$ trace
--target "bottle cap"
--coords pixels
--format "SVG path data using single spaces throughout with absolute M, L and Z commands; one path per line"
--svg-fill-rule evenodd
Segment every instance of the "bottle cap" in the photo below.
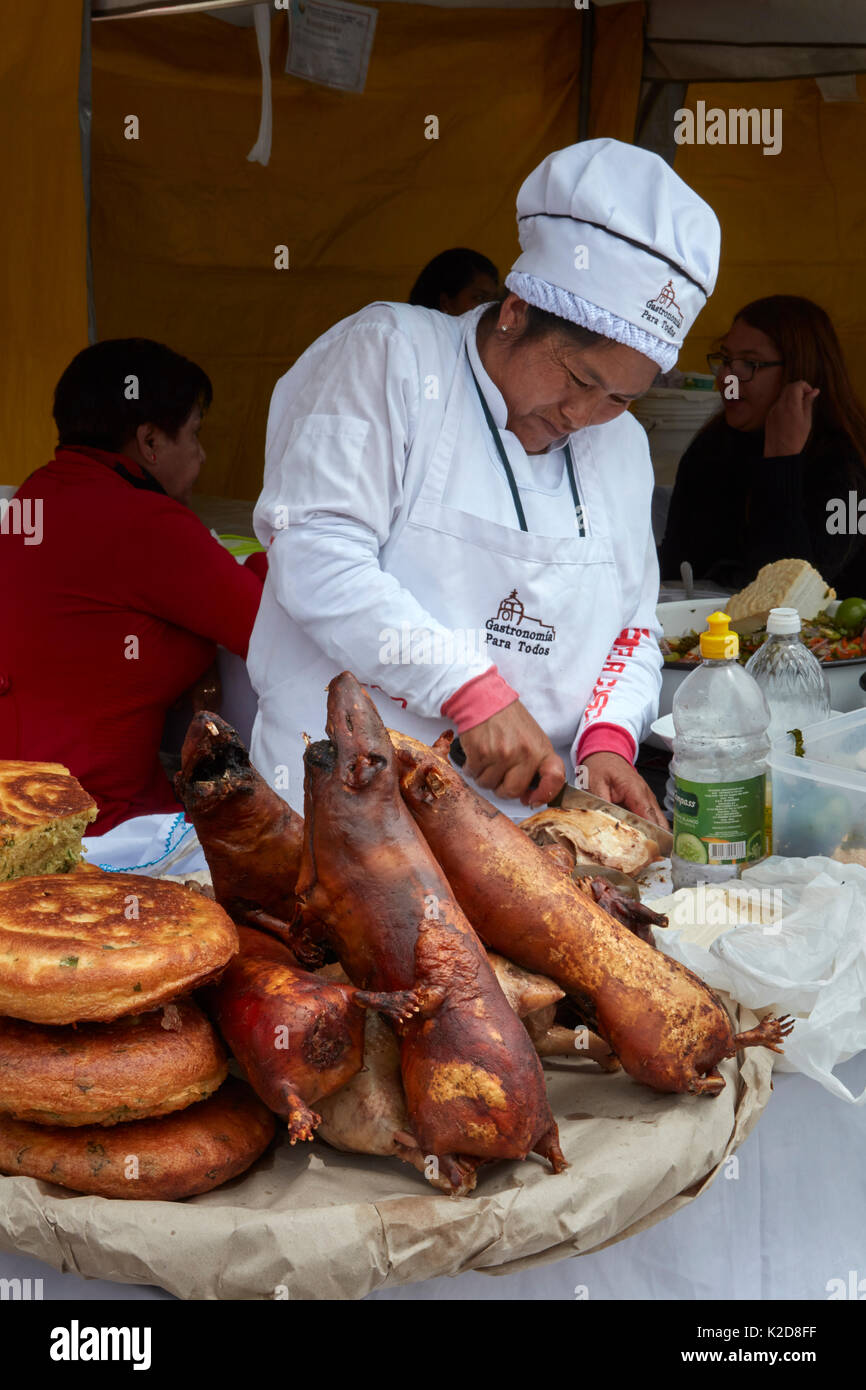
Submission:
M 737 633 L 730 630 L 730 616 L 720 610 L 707 616 L 708 631 L 700 634 L 700 649 L 702 658 L 716 660 L 737 659 L 739 652 L 739 639 Z
M 770 610 L 767 622 L 767 631 L 769 635 L 799 633 L 801 629 L 801 620 L 797 610 L 789 607 L 780 607 Z

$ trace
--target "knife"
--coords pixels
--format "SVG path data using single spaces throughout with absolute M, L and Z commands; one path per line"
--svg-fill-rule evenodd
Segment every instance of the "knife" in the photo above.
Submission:
M 653 822 L 593 794 L 566 783 L 557 795 L 547 804 L 554 808 L 601 811 L 629 826 L 654 841 L 658 845 L 659 857 L 666 858 L 670 856 L 673 846 L 673 835 Z M 450 757 L 457 767 L 462 769 L 466 761 L 466 755 L 457 735 L 450 744 Z M 536 773 L 529 787 L 530 791 L 538 785 L 540 779 Z
M 658 845 L 659 857 L 666 858 L 670 856 L 673 846 L 673 836 L 671 832 L 640 816 L 591 793 L 566 784 L 551 804 L 566 810 L 591 810 L 603 812 L 636 830 L 654 841 Z

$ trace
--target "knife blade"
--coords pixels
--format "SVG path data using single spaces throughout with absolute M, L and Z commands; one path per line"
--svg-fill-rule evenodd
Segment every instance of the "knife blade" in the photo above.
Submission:
M 636 830 L 645 836 L 655 841 L 659 849 L 659 856 L 665 858 L 670 856 L 673 846 L 673 836 L 671 832 L 640 816 L 589 792 L 566 784 L 557 798 L 551 805 L 556 805 L 565 810 L 571 809 L 600 811 L 605 813 Z

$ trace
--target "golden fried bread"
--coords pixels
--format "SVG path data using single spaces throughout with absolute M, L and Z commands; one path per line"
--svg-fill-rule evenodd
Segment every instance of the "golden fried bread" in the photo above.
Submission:
M 54 1025 L 83 1021 L 106 1021 L 153 1008 L 217 976 L 238 949 L 237 930 L 229 917 L 215 902 L 175 884 L 125 873 L 81 873 L 20 878 L 0 885 L 0 1015 Z
M 63 871 L 77 863 L 81 854 L 81 839 L 88 823 L 96 819 L 98 811 L 96 803 L 62 764 L 45 762 L 6 760 L 0 762 L 0 881 L 22 876 Z
M 174 1200 L 209 1191 L 245 1171 L 263 1152 L 275 1133 L 275 1119 L 246 1083 L 230 1078 L 215 1094 L 205 1101 L 163 1118 L 139 1120 L 109 1128 L 88 1125 L 75 1129 L 31 1124 L 0 1115 L 0 1173 L 37 1178 L 79 1192 L 123 1199 Z
M 223 1083 L 227 1074 L 227 1057 L 210 1021 L 190 999 L 180 999 L 157 1010 L 111 1022 L 52 1027 L 0 1017 L 0 1112 L 27 1122 L 62 1126 L 108 1125 L 171 1113 L 207 1098 Z

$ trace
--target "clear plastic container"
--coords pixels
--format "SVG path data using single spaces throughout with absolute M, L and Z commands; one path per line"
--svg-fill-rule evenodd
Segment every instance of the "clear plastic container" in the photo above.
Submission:
M 763 690 L 771 715 L 769 730 L 771 742 L 776 743 L 795 729 L 801 730 L 830 717 L 831 703 L 829 684 L 820 663 L 803 643 L 800 634 L 801 624 L 799 615 L 794 608 L 777 608 L 770 611 L 767 624 L 768 638 L 746 663 L 746 668 Z M 789 746 L 793 752 L 794 738 L 789 737 Z
M 804 757 L 795 756 L 782 745 L 774 744 L 769 759 L 772 781 L 773 813 L 773 853 L 795 857 L 821 855 L 866 865 L 866 710 L 860 709 L 803 729 Z
M 752 676 L 738 662 L 738 635 L 729 631 L 727 614 L 717 612 L 708 617 L 709 631 L 701 635 L 702 662 L 678 687 L 673 701 L 674 754 L 671 766 L 675 781 L 672 874 L 674 888 L 735 878 L 746 865 L 760 860 L 768 851 L 766 760 L 770 745 L 767 731 L 771 717 L 764 695 Z

